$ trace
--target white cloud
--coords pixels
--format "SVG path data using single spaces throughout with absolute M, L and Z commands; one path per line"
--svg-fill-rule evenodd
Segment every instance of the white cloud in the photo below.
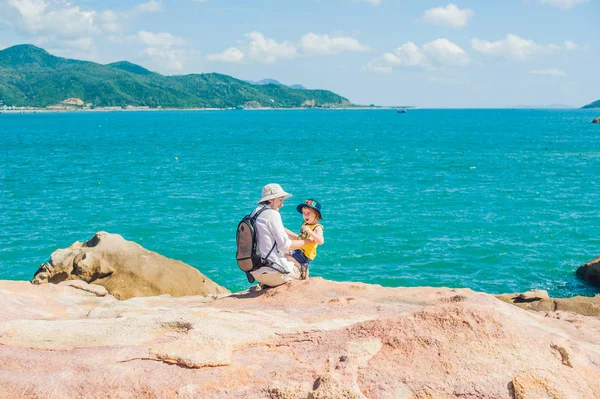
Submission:
M 539 75 L 543 75 L 554 76 L 563 77 L 568 75 L 563 71 L 556 69 L 546 69 L 544 70 L 530 70 L 529 73 Z
M 149 47 L 144 50 L 142 54 L 152 59 L 153 63 L 160 65 L 160 67 L 170 70 L 176 71 L 180 71 L 184 69 L 186 59 L 188 54 L 186 50 L 182 49 L 161 48 Z
M 92 55 L 93 51 L 94 38 L 102 34 L 102 27 L 97 21 L 101 18 L 95 10 L 84 10 L 77 6 L 72 6 L 68 3 L 62 2 L 53 2 L 42 0 L 0 0 L 0 20 L 13 28 L 25 37 L 28 37 L 31 42 L 40 46 L 51 47 L 61 54 L 70 53 L 76 53 L 82 55 L 87 52 Z
M 22 35 L 29 38 L 32 43 L 42 46 L 52 46 L 54 50 L 78 51 L 80 55 L 84 55 L 86 49 L 90 51 L 91 56 L 94 40 L 104 34 L 111 34 L 122 33 L 125 29 L 124 19 L 110 10 L 100 12 L 90 9 L 84 9 L 65 0 L 0 0 L 0 21 L 12 27 Z
M 242 63 L 245 57 L 244 53 L 236 47 L 230 47 L 222 52 L 215 54 L 210 54 L 207 56 L 207 60 L 215 62 Z
M 170 47 L 178 46 L 184 44 L 185 40 L 182 38 L 174 36 L 170 33 L 164 32 L 155 33 L 146 31 L 139 31 L 136 35 L 132 36 L 131 39 L 151 47 L 172 48 Z
M 393 53 L 386 53 L 382 56 L 384 61 L 388 64 L 395 66 L 412 67 L 427 67 L 428 65 L 425 54 L 423 52 L 417 45 L 412 42 L 407 42 L 394 50 Z
M 470 63 L 470 59 L 467 53 L 459 46 L 445 38 L 441 38 L 425 44 L 421 48 L 412 42 L 408 42 L 372 61 L 362 68 L 364 70 L 381 73 L 389 73 L 395 67 L 418 69 L 432 69 L 456 66 L 464 66 Z
M 144 3 L 138 4 L 135 8 L 136 11 L 142 13 L 155 13 L 163 11 L 164 8 L 162 2 L 154 0 L 150 0 L 150 1 Z
M 12 27 L 33 43 L 43 47 L 57 54 L 71 54 L 84 59 L 97 59 L 95 45 L 95 40 L 101 38 L 106 41 L 114 43 L 137 43 L 143 45 L 138 55 L 148 61 L 158 69 L 179 71 L 184 69 L 184 64 L 194 53 L 185 48 L 185 40 L 166 32 L 156 33 L 142 30 L 132 35 L 126 35 L 129 26 L 125 23 L 137 13 L 160 12 L 163 8 L 163 0 L 144 0 L 130 11 L 117 13 L 110 10 L 98 11 L 77 6 L 72 0 L 0 0 L 0 21 Z
M 43 15 L 46 11 L 48 4 L 42 0 L 25 0 L 21 1 L 15 0 L 8 0 L 0 2 L 2 9 L 1 18 L 10 25 L 19 27 L 26 31 L 37 21 L 41 20 Z
M 439 7 L 426 10 L 422 18 L 423 22 L 436 25 L 447 26 L 458 29 L 466 26 L 469 20 L 474 14 L 471 9 L 460 9 L 454 4 L 450 4 L 446 7 Z
M 363 52 L 369 50 L 368 46 L 364 45 L 354 38 L 348 36 L 342 37 L 343 36 L 331 37 L 326 34 L 316 34 L 311 32 L 304 35 L 300 40 L 300 46 L 307 54 L 335 54 L 345 52 Z
M 558 8 L 566 10 L 571 8 L 578 4 L 586 3 L 589 0 L 540 0 L 540 4 L 545 4 Z
M 427 57 L 433 65 L 437 67 L 454 66 L 463 66 L 470 63 L 470 59 L 465 51 L 459 46 L 445 38 L 441 38 L 425 44 L 423 50 Z
M 569 40 L 565 40 L 564 42 L 564 46 L 566 50 L 572 51 L 577 50 L 579 46 L 575 43 Z
M 120 20 L 119 16 L 112 11 L 108 10 L 101 13 L 98 18 L 101 29 L 105 32 L 112 34 L 122 32 L 124 31 L 125 26 Z
M 96 22 L 97 15 L 96 11 L 85 11 L 76 6 L 52 9 L 47 2 L 40 0 L 8 0 L 9 12 L 13 15 L 10 19 L 11 24 L 26 33 L 32 35 L 44 36 L 67 37 L 86 35 L 96 35 L 102 33 Z
M 209 54 L 206 58 L 211 61 L 238 63 L 255 62 L 271 64 L 281 60 L 288 60 L 303 56 L 310 56 L 336 54 L 347 52 L 360 52 L 369 51 L 369 47 L 356 39 L 349 36 L 330 36 L 326 34 L 307 33 L 301 37 L 299 42 L 295 43 L 286 41 L 278 42 L 273 39 L 267 38 L 261 33 L 256 31 L 245 34 L 245 40 L 239 41 L 237 46 L 228 48 L 219 53 Z
M 191 53 L 182 47 L 185 43 L 185 39 L 173 35 L 167 32 L 162 32 L 156 33 L 142 30 L 137 32 L 137 34 L 127 37 L 128 41 L 142 44 L 147 47 L 141 51 L 140 56 L 149 60 L 157 69 L 162 70 L 180 71 L 184 69 L 186 60 Z
M 286 41 L 279 43 L 272 39 L 265 38 L 264 35 L 257 31 L 253 31 L 244 35 L 250 40 L 249 47 L 249 53 L 251 58 L 255 61 L 265 63 L 273 63 L 280 59 L 294 59 L 298 54 L 296 47 Z
M 556 54 L 561 50 L 561 46 L 551 44 L 549 45 L 540 45 L 531 40 L 523 39 L 513 34 L 508 34 L 505 39 L 492 42 L 487 40 L 471 39 L 471 45 L 473 49 L 485 55 L 520 61 L 531 59 L 537 56 L 543 55 Z

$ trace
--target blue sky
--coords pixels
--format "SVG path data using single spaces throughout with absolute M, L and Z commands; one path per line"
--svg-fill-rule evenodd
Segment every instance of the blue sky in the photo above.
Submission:
M 151 0 L 147 1 L 83 0 L 0 0 L 0 48 L 26 43 L 38 45 L 55 55 L 104 63 L 127 60 L 166 75 L 211 72 L 223 73 L 245 80 L 276 79 L 286 84 L 301 84 L 308 88 L 329 89 L 359 104 L 396 105 L 415 105 L 421 107 L 501 107 L 560 104 L 578 107 L 600 99 L 600 7 L 597 0 L 504 0 L 472 1 L 346 0 L 267 0 L 245 1 L 223 0 Z

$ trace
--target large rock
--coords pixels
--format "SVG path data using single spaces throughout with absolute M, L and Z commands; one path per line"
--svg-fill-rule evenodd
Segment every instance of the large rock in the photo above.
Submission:
M 428 288 L 392 288 L 356 283 L 337 283 L 316 278 L 257 292 L 244 292 L 220 298 L 192 296 L 177 298 L 167 296 L 134 298 L 120 302 L 105 292 L 86 289 L 85 283 L 34 286 L 28 283 L 0 281 L 0 398 L 104 398 L 227 399 L 424 398 L 588 399 L 600 398 L 600 319 L 566 312 L 527 312 L 491 296 L 466 289 Z M 544 294 L 538 293 L 523 297 L 526 301 Z
M 525 293 L 517 294 L 506 294 L 496 295 L 497 298 L 505 302 L 510 303 L 521 308 L 541 312 L 554 312 L 561 311 L 590 316 L 600 317 L 600 296 L 590 297 L 577 296 L 569 298 L 550 298 L 545 290 L 533 290 Z
M 145 249 L 137 243 L 125 240 L 121 235 L 98 232 L 86 243 L 76 242 L 66 249 L 59 249 L 53 252 L 48 263 L 42 264 L 32 280 L 32 284 L 56 283 L 68 280 L 79 280 L 103 286 L 110 294 L 119 299 L 127 299 L 132 297 L 168 294 L 175 297 L 191 295 L 217 295 L 230 293 L 229 291 L 213 282 L 196 269 L 182 262 L 167 258 L 157 253 Z
M 576 276 L 589 283 L 595 286 L 600 287 L 600 256 L 580 266 L 576 271 Z

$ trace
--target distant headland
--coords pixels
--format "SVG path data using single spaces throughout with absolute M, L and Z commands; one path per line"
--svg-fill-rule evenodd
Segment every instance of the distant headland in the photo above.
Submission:
M 326 108 L 355 107 L 348 99 L 328 90 L 309 90 L 297 85 L 288 87 L 278 82 L 248 82 L 218 73 L 193 74 L 177 76 L 166 76 L 147 70 L 141 66 L 124 61 L 104 65 L 92 62 L 57 57 L 38 47 L 31 45 L 17 45 L 0 51 L 0 110 L 36 111 L 85 110 L 202 109 Z
M 586 105 L 582 107 L 583 109 L 596 108 L 600 108 L 600 99 L 596 101 Z

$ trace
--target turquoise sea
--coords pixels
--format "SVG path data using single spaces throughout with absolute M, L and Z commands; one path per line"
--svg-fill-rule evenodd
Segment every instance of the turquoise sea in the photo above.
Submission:
M 548 290 L 552 296 L 593 295 L 600 291 L 575 279 L 576 267 L 600 255 L 600 126 L 589 123 L 599 110 L 421 110 L 399 114 L 392 110 L 189 111 L 28 114 L 0 114 L 0 279 L 28 280 L 53 251 L 90 238 L 97 230 L 117 233 L 163 255 L 186 262 L 234 292 L 249 287 L 234 260 L 236 223 L 255 206 L 264 184 L 277 182 L 294 195 L 281 210 L 285 226 L 297 231 L 302 221 L 294 206 L 310 197 L 322 201 L 326 242 L 311 268 L 311 275 L 339 281 L 357 281 L 392 286 L 431 286 L 466 287 L 491 293 L 520 292 L 534 288 Z

